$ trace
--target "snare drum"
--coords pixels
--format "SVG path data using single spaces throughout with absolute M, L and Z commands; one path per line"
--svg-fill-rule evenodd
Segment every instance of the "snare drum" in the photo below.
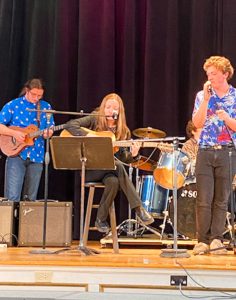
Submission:
M 169 196 L 169 190 L 163 188 L 156 183 L 152 175 L 146 175 L 142 177 L 140 195 L 143 207 L 154 217 L 155 217 L 159 218 L 164 217 L 164 213 L 167 209 L 168 202 Z
M 164 188 L 169 189 L 173 189 L 174 187 L 174 174 L 175 176 L 174 167 L 174 153 L 172 152 L 161 152 L 159 160 L 156 168 L 153 173 L 155 180 L 158 184 Z M 178 189 L 184 185 L 185 178 L 188 171 L 190 159 L 188 155 L 184 152 L 180 150 L 178 150 L 176 156 L 176 163 L 177 187 Z

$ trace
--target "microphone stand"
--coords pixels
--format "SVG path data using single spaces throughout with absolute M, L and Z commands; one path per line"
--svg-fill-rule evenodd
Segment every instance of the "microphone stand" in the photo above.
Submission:
M 231 240 L 229 243 L 234 252 L 235 255 L 236 253 L 236 249 L 235 234 L 234 221 L 235 217 L 234 208 L 234 197 L 235 189 L 233 176 L 232 167 L 232 149 L 230 146 L 229 153 L 229 176 L 230 182 L 231 182 L 233 178 L 232 186 L 230 190 L 230 201 L 231 219 Z
M 233 146 L 235 150 L 236 148 L 236 147 L 233 140 L 231 136 L 231 132 L 228 126 L 225 124 L 227 131 L 232 140 L 232 147 L 229 148 L 229 176 L 230 184 L 232 181 L 232 185 L 230 191 L 230 201 L 231 219 L 231 240 L 229 243 L 234 252 L 235 255 L 236 253 L 236 245 L 235 237 L 234 218 L 235 220 L 234 206 L 235 186 L 235 182 L 236 174 L 233 179 L 232 160 L 232 152 Z
M 177 242 L 177 163 L 179 151 L 178 152 L 179 140 L 178 138 L 174 138 L 173 143 L 173 162 L 172 169 L 174 170 L 173 175 L 173 190 L 174 218 L 174 229 L 173 227 L 174 235 L 174 240 L 173 249 L 162 249 L 161 257 L 170 257 L 175 258 L 177 257 L 188 258 L 191 256 L 187 253 L 187 249 L 178 249 Z
M 48 167 L 50 162 L 49 145 L 49 137 L 50 121 L 51 113 L 46 113 L 47 123 L 47 127 L 46 132 L 47 130 L 46 141 L 45 160 L 44 159 L 45 169 L 45 174 L 44 193 L 44 210 L 43 229 L 43 236 L 42 249 L 35 249 L 30 251 L 31 254 L 52 254 L 56 251 L 51 251 L 46 249 L 46 233 L 47 217 L 47 213 L 48 193 Z

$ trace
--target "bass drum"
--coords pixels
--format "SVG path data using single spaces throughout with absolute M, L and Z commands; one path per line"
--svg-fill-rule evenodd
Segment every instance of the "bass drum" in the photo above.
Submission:
M 197 238 L 196 229 L 196 202 L 197 196 L 196 183 L 195 183 L 184 186 L 182 189 L 181 188 L 178 192 L 177 207 L 177 231 L 178 233 L 183 235 L 188 238 L 192 239 L 196 239 Z M 170 211 L 170 217 L 173 224 L 174 222 L 174 208 L 173 199 L 172 199 L 169 207 Z

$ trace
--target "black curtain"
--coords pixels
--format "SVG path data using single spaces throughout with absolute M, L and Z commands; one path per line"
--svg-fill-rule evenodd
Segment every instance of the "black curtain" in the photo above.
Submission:
M 185 126 L 192 113 L 194 97 L 205 81 L 205 75 L 202 68 L 205 59 L 212 55 L 223 55 L 228 57 L 235 67 L 236 9 L 235 0 L 55 0 L 0 0 L 0 76 L 1 80 L 0 99 L 1 106 L 11 99 L 17 96 L 24 82 L 31 77 L 42 77 L 46 83 L 46 98 L 52 105 L 55 110 L 89 112 L 99 104 L 104 95 L 113 91 L 118 92 L 125 102 L 128 124 L 131 130 L 149 126 L 166 131 L 167 136 L 185 136 Z M 74 176 L 75 172 L 54 170 L 50 164 L 49 185 L 49 199 L 68 200 L 78 199 L 79 195 L 78 175 Z M 3 194 L 4 174 L 4 156 L 0 160 L 0 193 Z M 57 114 L 55 118 L 57 124 L 66 122 L 71 117 Z M 40 189 L 40 197 L 43 197 L 43 179 Z M 123 205 L 116 204 L 122 216 Z M 75 201 L 76 216 L 79 208 L 78 201 Z M 235 84 L 234 78 L 231 84 Z

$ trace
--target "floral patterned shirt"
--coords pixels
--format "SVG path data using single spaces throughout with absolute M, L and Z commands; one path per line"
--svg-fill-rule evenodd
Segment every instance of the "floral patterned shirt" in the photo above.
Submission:
M 220 99 L 214 91 L 210 99 L 208 104 L 207 115 L 199 140 L 199 146 L 205 146 L 224 145 L 228 144 L 233 142 L 236 147 L 236 132 L 235 132 L 225 125 L 225 122 L 219 119 L 216 113 L 217 110 L 222 109 L 228 113 L 231 118 L 236 118 L 236 89 L 230 85 L 229 92 Z M 194 106 L 193 115 L 197 112 L 204 98 L 203 91 L 197 93 Z
M 31 103 L 24 96 L 16 99 L 12 100 L 6 104 L 5 104 L 0 112 L 0 123 L 9 126 L 17 126 L 23 128 L 28 126 L 32 124 L 36 125 L 38 128 L 37 116 L 37 112 L 26 111 L 29 109 L 37 109 L 37 104 Z M 21 158 L 25 160 L 29 158 L 32 162 L 43 163 L 44 159 L 44 139 L 42 136 L 38 136 L 34 141 L 34 146 L 29 146 L 22 150 L 19 154 Z M 50 126 L 54 125 L 54 121 L 51 115 L 48 125 L 46 113 L 40 112 L 40 123 L 39 130 L 43 130 Z M 46 109 L 51 110 L 51 105 L 47 102 L 43 100 L 40 100 L 40 110 Z

